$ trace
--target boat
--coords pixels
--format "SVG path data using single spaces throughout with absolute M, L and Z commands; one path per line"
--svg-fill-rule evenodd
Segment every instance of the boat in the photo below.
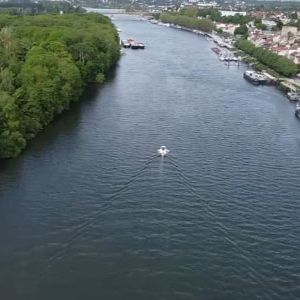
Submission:
M 145 45 L 143 43 L 139 42 L 136 41 L 132 39 L 128 39 L 127 42 L 130 45 L 128 46 L 132 48 L 130 49 L 145 49 Z
M 135 42 L 132 42 L 131 45 L 131 49 L 139 49 L 139 44 Z
M 122 40 L 121 43 L 122 47 L 125 48 L 130 48 L 131 46 L 131 44 L 126 40 Z
M 266 76 L 265 75 L 258 72 L 252 71 L 245 71 L 243 77 L 254 85 L 263 85 L 267 84 L 268 80 Z
M 251 71 L 245 71 L 243 75 L 244 78 L 254 85 L 258 85 L 260 84 L 259 81 L 255 75 L 255 72 Z
M 160 149 L 157 150 L 158 152 L 162 158 L 166 156 L 170 152 L 165 146 L 161 146 Z
M 222 53 L 220 53 L 219 60 L 221 61 L 225 61 L 225 57 L 226 58 Z
M 218 48 L 218 47 L 215 47 L 211 48 L 212 51 L 218 55 L 222 52 L 221 49 Z
M 260 84 L 263 85 L 267 84 L 268 80 L 268 79 L 264 74 L 256 72 L 256 76 L 259 81 Z
M 295 116 L 298 118 L 300 118 L 300 101 L 297 101 L 296 106 L 295 112 Z
M 182 29 L 182 26 L 178 25 L 174 24 L 176 25 L 172 25 L 172 27 L 178 29 Z
M 139 49 L 145 49 L 145 45 L 142 43 L 138 42 L 137 44 L 138 44 Z
M 289 92 L 288 91 L 287 96 L 290 101 L 300 101 L 300 93 L 294 92 Z

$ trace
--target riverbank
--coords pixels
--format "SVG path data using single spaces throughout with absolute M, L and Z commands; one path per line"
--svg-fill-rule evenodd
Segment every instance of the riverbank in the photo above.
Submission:
M 2 25 L 0 46 L 1 50 L 0 95 L 1 99 L 0 106 L 0 159 L 15 157 L 25 148 L 27 140 L 34 138 L 38 132 L 42 130 L 59 114 L 68 109 L 71 103 L 78 100 L 85 86 L 89 83 L 96 82 L 100 83 L 104 81 L 107 73 L 117 61 L 120 55 L 119 37 L 114 25 L 111 23 L 110 19 L 99 14 L 73 14 L 26 16 L 22 17 L 0 14 L 0 21 Z
M 256 71 L 262 72 L 266 74 L 274 83 L 275 86 L 282 91 L 286 93 L 289 92 L 296 92 L 300 91 L 300 84 L 292 79 L 283 76 L 278 73 L 274 70 L 259 62 L 258 60 L 239 49 L 236 49 L 235 53 L 240 56 L 242 61 L 248 65 L 248 66 Z
M 176 25 L 182 26 L 186 28 L 203 31 L 204 32 L 211 33 L 214 28 L 214 25 L 212 21 L 208 19 L 199 19 L 192 17 L 191 17 L 184 15 L 176 14 L 164 13 L 159 16 L 159 20 L 164 23 L 170 23 Z
M 162 24 L 165 26 L 172 28 L 191 32 L 195 34 L 204 36 L 218 44 L 221 48 L 226 48 L 236 55 L 241 57 L 241 61 L 247 64 L 251 68 L 257 71 L 263 72 L 274 84 L 276 87 L 285 93 L 297 91 L 300 91 L 300 84 L 289 78 L 279 74 L 274 70 L 258 61 L 257 59 L 251 56 L 241 49 L 237 48 L 233 45 L 223 41 L 222 36 L 216 32 L 210 33 L 203 32 L 203 31 L 171 23 L 165 23 L 161 20 Z M 154 21 L 151 23 L 160 24 L 159 21 Z

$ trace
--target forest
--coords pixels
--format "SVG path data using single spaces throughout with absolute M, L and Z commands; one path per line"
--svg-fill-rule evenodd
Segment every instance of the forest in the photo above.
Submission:
M 68 109 L 71 103 L 78 100 L 83 90 L 84 86 L 90 83 L 102 82 L 108 72 L 118 60 L 120 54 L 119 39 L 116 29 L 108 18 L 98 14 L 76 14 L 24 16 L 16 16 L 5 14 L 0 14 L 0 158 L 7 158 L 16 157 L 25 147 L 28 140 L 32 138 L 46 126 L 59 114 Z

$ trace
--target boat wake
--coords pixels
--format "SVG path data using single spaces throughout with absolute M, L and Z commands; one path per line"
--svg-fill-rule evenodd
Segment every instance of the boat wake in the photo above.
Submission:
M 67 251 L 82 234 L 87 232 L 90 227 L 97 222 L 100 216 L 104 213 L 106 208 L 112 204 L 111 200 L 115 199 L 122 195 L 125 190 L 130 187 L 130 185 L 136 181 L 138 177 L 142 174 L 157 157 L 157 155 L 153 155 L 153 156 L 149 158 L 139 170 L 132 176 L 130 178 L 127 182 L 123 184 L 123 186 L 117 190 L 107 198 L 104 201 L 106 202 L 101 207 L 102 211 L 97 211 L 90 215 L 85 217 L 86 221 L 80 224 L 74 231 L 75 231 L 70 237 L 70 238 L 60 245 L 60 249 L 52 256 L 48 259 L 46 267 L 43 269 L 42 274 L 44 274 L 52 267 L 54 263 L 65 257 Z
M 140 176 L 153 162 L 157 158 L 156 154 L 147 160 L 139 170 L 133 175 L 129 179 L 125 184 L 105 199 L 104 204 L 101 209 L 92 214 L 85 216 L 86 221 L 80 224 L 74 231 L 70 238 L 60 245 L 60 249 L 57 250 L 56 253 L 49 258 L 45 267 L 40 274 L 45 276 L 49 270 L 59 261 L 63 259 L 67 254 L 68 250 L 76 241 L 79 238 L 84 234 L 86 234 L 90 227 L 96 223 L 101 215 L 107 211 L 104 209 L 112 205 L 112 200 L 113 200 L 121 196 L 123 192 L 131 186 Z M 171 166 L 176 172 L 180 178 L 182 183 L 191 194 L 201 200 L 201 206 L 216 227 L 212 228 L 212 230 L 216 230 L 222 233 L 224 240 L 235 248 L 239 252 L 241 257 L 246 261 L 250 272 L 255 275 L 256 279 L 263 281 L 260 274 L 252 267 L 253 263 L 248 254 L 236 241 L 234 235 L 228 227 L 221 221 L 219 217 L 214 211 L 209 202 L 206 201 L 188 177 L 176 162 L 176 160 L 170 155 L 168 159 L 164 162 L 165 166 Z M 162 160 L 160 166 L 161 171 L 163 171 Z
M 254 264 L 252 260 L 249 256 L 247 252 L 236 242 L 237 238 L 234 238 L 234 234 L 231 231 L 224 223 L 220 221 L 218 216 L 213 210 L 208 203 L 201 195 L 193 185 L 188 177 L 184 173 L 176 163 L 172 157 L 169 157 L 168 162 L 176 171 L 178 175 L 182 180 L 182 184 L 196 197 L 201 200 L 202 206 L 205 210 L 208 216 L 212 218 L 212 222 L 218 226 L 213 230 L 217 230 L 222 233 L 222 235 L 226 241 L 236 249 L 247 264 L 249 271 L 254 274 L 257 281 L 261 283 L 263 281 L 263 277 L 253 267 Z

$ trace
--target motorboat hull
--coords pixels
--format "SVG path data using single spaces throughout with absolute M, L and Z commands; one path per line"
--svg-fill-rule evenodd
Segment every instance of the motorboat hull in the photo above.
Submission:
M 165 148 L 161 148 L 157 150 L 159 155 L 163 158 L 166 156 L 167 156 L 170 151 L 164 147 Z
M 245 79 L 254 85 L 259 85 L 260 84 L 259 80 L 253 78 L 244 73 L 244 75 L 243 75 Z

